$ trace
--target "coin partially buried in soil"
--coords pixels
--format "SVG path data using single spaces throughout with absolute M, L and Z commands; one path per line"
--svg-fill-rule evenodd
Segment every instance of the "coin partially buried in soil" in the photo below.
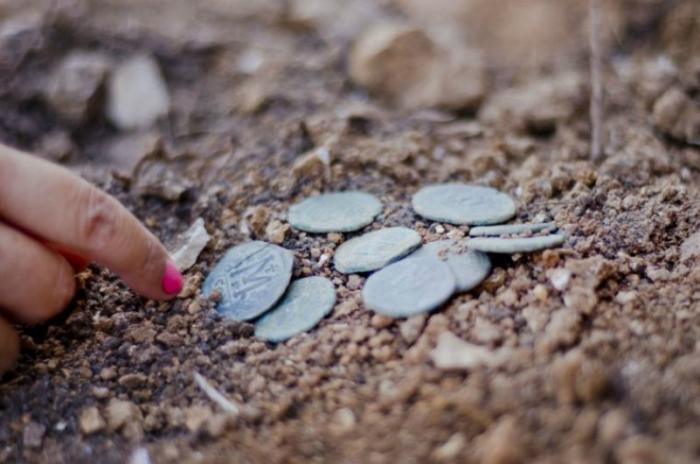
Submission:
M 368 193 L 355 191 L 330 193 L 308 198 L 290 207 L 288 217 L 290 224 L 297 229 L 312 233 L 341 232 L 349 232 L 358 230 L 371 223 L 382 210 L 382 204 L 377 198 Z
M 552 235 L 518 238 L 482 237 L 472 238 L 468 239 L 467 243 L 469 248 L 484 252 L 510 254 L 540 251 L 546 249 L 562 245 L 565 240 L 565 236 L 561 234 L 552 234 Z
M 255 336 L 267 341 L 278 342 L 286 340 L 297 334 L 310 330 L 320 322 L 332 309 L 336 300 L 335 290 L 331 281 L 323 277 L 313 276 L 294 281 L 281 301 L 272 309 L 261 317 L 255 324 Z
M 254 319 L 272 307 L 285 292 L 291 279 L 293 263 L 293 255 L 289 250 L 259 240 L 232 247 L 213 269 L 203 284 L 203 293 L 207 298 L 216 290 L 222 295 L 215 309 L 227 317 L 242 321 Z
M 425 256 L 429 255 L 437 257 L 447 263 L 454 275 L 456 280 L 457 291 L 464 292 L 471 290 L 482 282 L 487 277 L 491 270 L 491 262 L 488 256 L 484 253 L 466 248 L 466 241 L 444 240 L 432 242 L 425 245 L 412 254 L 410 258 Z
M 447 264 L 443 261 L 431 255 L 416 257 L 410 257 L 390 265 L 370 276 L 365 284 L 362 293 L 364 304 L 369 308 L 380 314 L 394 318 L 407 317 L 434 310 L 450 298 L 456 287 L 455 277 Z
M 421 237 L 416 231 L 403 227 L 391 227 L 370 232 L 345 242 L 337 249 L 334 259 L 335 269 L 344 274 L 369 272 L 379 269 L 407 255 L 421 245 Z
M 419 190 L 412 198 L 412 205 L 414 210 L 418 215 L 431 220 L 456 224 L 480 225 L 499 224 L 511 219 L 515 214 L 515 204 L 511 197 L 492 188 L 474 185 L 454 183 L 427 186 Z

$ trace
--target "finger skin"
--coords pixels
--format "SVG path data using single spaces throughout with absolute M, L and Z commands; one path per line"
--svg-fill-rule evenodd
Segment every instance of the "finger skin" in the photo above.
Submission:
M 75 290 L 75 282 L 72 268 L 65 258 L 9 226 L 0 223 L 0 309 L 14 321 L 31 324 L 44 321 L 61 312 L 73 297 Z
M 17 333 L 11 325 L 4 319 L 0 318 L 0 375 L 7 371 L 13 367 L 19 354 L 19 338 Z
M 129 286 L 146 297 L 156 299 L 167 299 L 173 296 L 163 289 L 163 282 L 169 257 L 161 243 L 132 215 L 116 200 L 63 168 L 37 158 L 0 145 L 0 216 L 47 241 L 74 252 L 80 256 L 109 268 L 118 274 Z M 172 292 L 172 286 L 165 286 Z

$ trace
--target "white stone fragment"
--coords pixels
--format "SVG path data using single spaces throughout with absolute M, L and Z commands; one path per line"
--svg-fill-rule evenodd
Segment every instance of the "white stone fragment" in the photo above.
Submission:
M 567 269 L 561 268 L 557 268 L 552 271 L 549 277 L 550 281 L 555 289 L 562 291 L 568 287 L 572 272 Z
M 144 129 L 153 125 L 157 119 L 167 114 L 170 107 L 170 99 L 167 87 L 156 61 L 148 55 L 140 55 L 132 58 L 123 63 L 115 70 L 110 79 L 108 86 L 107 117 L 117 127 L 123 130 Z
M 171 254 L 173 261 L 180 271 L 185 271 L 194 265 L 199 255 L 209 242 L 210 236 L 206 230 L 203 219 L 199 217 L 183 235 L 183 245 Z
M 472 369 L 482 365 L 491 367 L 495 367 L 505 362 L 509 354 L 506 349 L 495 350 L 491 350 L 482 346 L 472 344 L 464 341 L 449 331 L 439 334 L 436 347 L 430 353 L 431 358 L 436 367 L 447 370 L 454 369 Z
M 147 449 L 143 447 L 138 447 L 140 448 L 135 449 L 131 456 L 129 460 L 129 464 L 151 464 L 150 456 Z

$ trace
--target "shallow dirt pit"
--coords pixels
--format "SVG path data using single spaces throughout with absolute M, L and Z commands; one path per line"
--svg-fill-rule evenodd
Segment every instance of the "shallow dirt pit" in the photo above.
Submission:
M 64 164 L 114 194 L 170 247 L 201 216 L 211 240 L 186 275 L 186 287 L 178 300 L 161 304 L 137 298 L 108 272 L 94 267 L 78 276 L 80 292 L 66 313 L 45 326 L 23 328 L 21 363 L 0 383 L 0 462 L 223 462 L 486 462 L 697 462 L 700 458 L 700 249 L 700 148 L 694 145 L 700 101 L 696 57 L 700 38 L 694 1 L 604 1 L 605 157 L 595 164 L 589 160 L 587 2 L 581 1 L 568 13 L 555 1 L 537 1 L 538 16 L 521 24 L 513 1 L 437 2 L 430 16 L 415 2 L 358 0 L 340 3 L 330 12 L 326 2 L 214 0 L 197 5 L 188 2 L 92 0 L 0 4 L 0 140 Z M 568 238 L 561 249 L 494 259 L 494 270 L 483 284 L 431 314 L 396 320 L 378 316 L 362 306 L 360 294 L 366 276 L 338 274 L 331 264 L 336 248 L 356 233 L 308 235 L 287 226 L 288 206 L 318 192 L 360 189 L 380 197 L 385 212 L 363 232 L 387 226 L 413 227 L 427 241 L 468 236 L 468 228 L 423 221 L 410 210 L 410 196 L 427 183 L 447 181 L 473 182 L 498 188 L 516 199 L 518 222 L 555 221 Z M 276 346 L 254 339 L 252 325 L 221 319 L 199 292 L 204 278 L 229 246 L 253 239 L 270 240 L 296 252 L 294 278 L 322 275 L 334 282 L 339 302 L 317 328 Z M 427 107 L 400 109 L 403 96 L 360 86 L 348 73 L 349 52 L 365 30 L 383 21 L 419 27 L 453 63 L 462 56 L 482 95 L 457 109 L 444 104 L 476 87 L 451 86 Z M 109 76 L 121 63 L 144 54 L 156 62 L 167 88 L 168 115 L 139 130 L 118 130 L 107 118 Z M 532 26 L 550 18 L 579 25 L 525 41 Z M 77 90 L 54 81 L 78 68 L 86 83 Z M 489 20 L 502 29 L 492 34 L 472 25 Z M 403 72 L 401 56 L 385 69 L 381 73 Z M 441 364 L 445 351 L 462 356 L 451 364 Z M 79 52 L 90 58 L 76 64 L 68 58 Z M 66 95 L 74 105 L 56 110 Z

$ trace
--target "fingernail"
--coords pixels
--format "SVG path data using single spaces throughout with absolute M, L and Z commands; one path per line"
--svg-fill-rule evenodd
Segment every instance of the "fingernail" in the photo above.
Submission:
M 177 268 L 173 262 L 167 261 L 165 271 L 161 282 L 163 291 L 169 295 L 173 295 L 178 294 L 182 290 L 183 284 L 183 276 Z

